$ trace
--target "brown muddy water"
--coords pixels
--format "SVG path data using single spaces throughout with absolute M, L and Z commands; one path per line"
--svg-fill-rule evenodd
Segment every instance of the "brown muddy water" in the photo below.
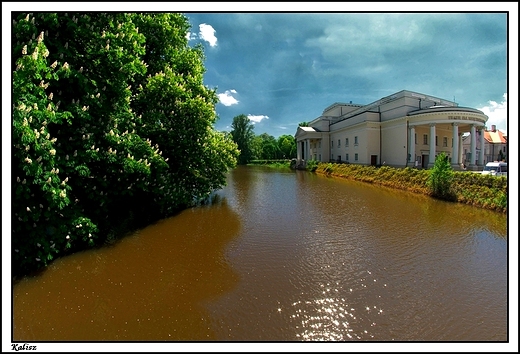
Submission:
M 302 171 L 284 171 L 260 167 L 239 167 L 229 173 L 227 186 L 217 192 L 213 204 L 190 209 L 150 226 L 107 247 L 83 252 L 55 261 L 41 275 L 23 279 L 13 286 L 13 341 L 412 341 L 508 341 L 508 245 L 507 216 L 474 207 L 438 201 L 422 196 L 351 181 L 329 178 Z

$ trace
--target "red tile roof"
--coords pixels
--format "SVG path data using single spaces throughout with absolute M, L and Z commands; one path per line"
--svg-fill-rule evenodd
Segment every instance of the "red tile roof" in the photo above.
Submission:
M 495 143 L 500 144 L 498 143 L 506 144 L 507 142 L 507 138 L 501 131 L 497 130 L 495 131 L 485 131 L 484 134 L 484 138 L 490 143 Z

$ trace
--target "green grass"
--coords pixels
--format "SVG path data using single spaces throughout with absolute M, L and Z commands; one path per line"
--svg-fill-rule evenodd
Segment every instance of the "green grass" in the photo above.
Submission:
M 365 182 L 426 195 L 433 197 L 435 194 L 428 182 L 432 170 L 426 170 L 411 168 L 395 168 L 387 166 L 379 167 L 354 164 L 318 163 L 315 173 Z M 475 173 L 453 171 L 453 177 L 447 187 L 451 190 L 448 200 L 506 213 L 508 204 L 508 198 L 507 177 L 497 177 Z

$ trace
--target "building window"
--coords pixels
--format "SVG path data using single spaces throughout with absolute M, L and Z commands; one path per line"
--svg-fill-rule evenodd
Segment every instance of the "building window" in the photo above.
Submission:
M 335 147 L 333 145 L 333 140 L 331 140 L 331 148 Z
M 356 147 L 358 144 L 358 138 L 359 137 L 355 136 L 355 142 L 354 143 Z
M 438 137 L 436 134 L 435 139 L 435 146 L 438 146 Z
M 451 146 L 453 149 L 453 137 L 451 140 Z
M 349 155 L 347 152 L 346 157 L 346 161 L 349 161 Z
M 318 146 L 321 150 L 321 141 L 318 142 Z
M 347 137 L 345 140 L 345 146 L 348 147 L 349 145 L 349 140 Z
M 448 144 L 447 139 L 448 141 L 447 137 L 443 137 L 443 147 L 447 147 Z
M 340 139 L 338 139 L 338 149 L 340 146 Z
M 417 144 L 417 133 L 414 134 L 415 144 Z
M 355 161 L 358 161 L 358 153 L 355 153 Z
M 424 145 L 428 145 L 428 136 L 427 134 L 423 134 L 423 143 Z

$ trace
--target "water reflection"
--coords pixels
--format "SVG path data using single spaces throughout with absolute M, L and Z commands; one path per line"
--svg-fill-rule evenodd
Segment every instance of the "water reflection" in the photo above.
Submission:
M 507 216 L 465 205 L 440 202 L 423 196 L 345 180 L 331 179 L 304 172 L 240 166 L 229 174 L 227 187 L 217 193 L 222 202 L 189 210 L 143 230 L 110 248 L 78 254 L 59 261 L 40 277 L 23 281 L 15 287 L 15 340 L 180 340 L 261 341 L 507 341 Z
M 120 241 L 112 247 L 80 253 L 54 262 L 47 271 L 37 278 L 23 280 L 14 287 L 14 308 L 13 339 L 22 341 L 73 340 L 216 340 L 203 304 L 233 289 L 239 278 L 227 261 L 224 255 L 225 246 L 236 237 L 240 229 L 240 220 L 223 199 L 218 204 L 185 211 L 177 216 L 162 221 Z M 223 221 L 215 225 L 214 220 Z
M 240 242 L 232 243 L 228 255 L 242 279 L 236 289 L 211 304 L 211 311 L 219 320 L 215 321 L 216 336 L 230 340 L 358 340 L 484 340 L 506 338 L 507 266 L 505 228 L 490 231 L 490 220 L 495 225 L 505 225 L 506 218 L 502 215 L 468 206 L 442 202 L 418 195 L 345 180 L 331 179 L 306 173 L 280 174 L 255 168 L 242 170 L 230 176 L 232 183 L 248 174 L 249 183 L 247 191 L 224 191 L 244 223 Z M 473 261 L 476 253 L 482 257 L 479 267 Z M 241 201 L 246 193 L 248 204 L 246 209 Z M 474 242 L 481 231 L 480 246 Z M 470 318 L 479 318 L 482 322 L 471 322 Z M 488 327 L 494 328 L 491 336 Z M 484 304 L 486 314 L 481 313 Z

